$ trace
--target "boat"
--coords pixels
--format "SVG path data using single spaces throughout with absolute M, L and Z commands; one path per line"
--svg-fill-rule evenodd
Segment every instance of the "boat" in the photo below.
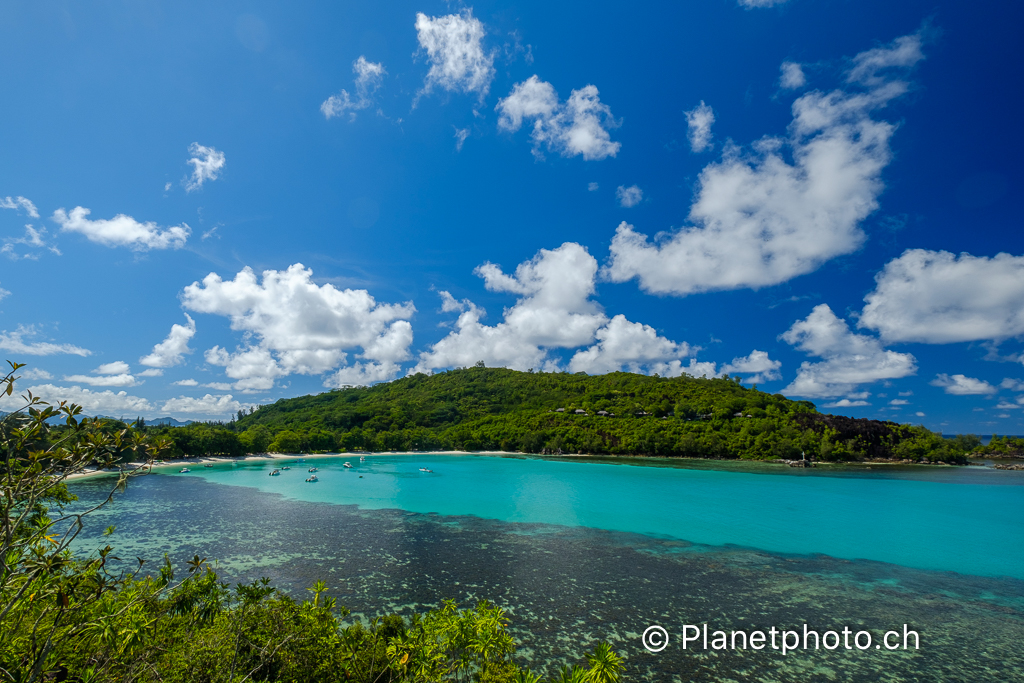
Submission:
M 308 482 L 317 482 L 319 481 L 317 476 L 316 475 L 312 475 L 312 476 L 306 479 L 305 481 Z
M 207 468 L 213 468 L 213 465 L 211 464 L 204 464 L 204 467 Z
M 352 468 L 352 466 L 349 462 L 345 462 L 344 464 L 343 462 L 343 467 L 348 468 Z
M 422 467 L 418 469 L 422 472 L 432 473 L 434 471 L 433 470 L 423 467 Z
M 280 475 L 280 471 L 276 469 L 269 474 L 269 476 L 278 476 Z
M 308 469 L 308 472 L 312 473 L 318 471 L 318 468 L 316 467 L 312 467 Z
M 366 461 L 366 457 L 365 456 L 361 456 L 360 458 L 360 462 L 364 462 Z
M 286 466 L 285 466 L 281 468 L 282 471 L 289 470 L 290 470 L 290 467 Z
M 186 467 L 179 470 L 179 473 L 188 473 L 192 470 Z

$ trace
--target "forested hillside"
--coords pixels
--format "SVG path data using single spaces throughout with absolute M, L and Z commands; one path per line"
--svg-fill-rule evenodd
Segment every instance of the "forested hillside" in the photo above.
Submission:
M 275 451 L 298 452 L 417 450 L 494 450 L 548 453 L 628 454 L 717 458 L 796 459 L 804 453 L 821 460 L 852 460 L 876 458 L 963 462 L 966 445 L 946 440 L 922 427 L 819 415 L 812 403 L 764 393 L 727 378 L 663 378 L 620 372 L 603 375 L 522 372 L 497 368 L 474 367 L 430 375 L 416 375 L 376 386 L 336 390 L 317 395 L 280 400 L 225 424 L 153 429 L 171 436 L 179 453 L 190 455 Z

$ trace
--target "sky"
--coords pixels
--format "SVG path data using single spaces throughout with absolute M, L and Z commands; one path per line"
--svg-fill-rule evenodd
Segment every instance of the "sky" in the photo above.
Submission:
M 699 0 L 649 4 L 502 2 L 219 2 L 100 0 L 88 3 L 0 1 L 0 59 L 5 73 L 0 121 L 0 356 L 24 364 L 15 396 L 0 399 L 0 409 L 15 409 L 21 392 L 80 403 L 88 414 L 228 420 L 237 410 L 285 398 L 477 364 L 522 370 L 736 377 L 765 391 L 811 401 L 824 412 L 920 424 L 943 433 L 1024 433 L 1024 237 L 1017 211 L 1022 199 L 1021 132 L 1024 6 L 1006 1 Z

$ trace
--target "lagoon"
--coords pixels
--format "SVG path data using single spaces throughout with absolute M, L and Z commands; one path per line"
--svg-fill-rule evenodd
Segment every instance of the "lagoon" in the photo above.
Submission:
M 246 581 L 266 575 L 281 589 L 300 597 L 315 580 L 326 580 L 331 595 L 362 619 L 392 611 L 407 614 L 437 606 L 446 597 L 467 605 L 483 597 L 507 608 L 524 663 L 550 674 L 559 662 L 576 661 L 598 640 L 608 640 L 626 659 L 625 681 L 1006 681 L 1024 678 L 1024 581 L 1020 580 L 1023 473 L 961 468 L 817 468 L 808 472 L 755 463 L 615 459 L 606 461 L 422 454 L 308 457 L 302 462 L 251 460 L 192 466 L 188 475 L 169 465 L 135 481 L 89 523 L 78 545 L 82 552 L 110 543 L 129 566 L 137 555 L 155 561 L 166 553 L 179 568 L 195 554 L 213 559 L 225 581 Z M 678 639 L 657 656 L 641 648 L 639 636 L 649 624 L 659 624 L 678 637 L 686 625 L 706 622 L 725 629 L 784 628 L 864 628 L 876 633 L 908 624 L 922 635 L 920 651 L 748 651 L 709 653 L 681 649 Z M 73 481 L 72 488 L 86 503 L 106 493 L 108 477 Z M 318 466 L 320 483 L 305 483 L 310 466 Z M 292 469 L 270 478 L 269 471 L 288 464 Z M 112 537 L 101 536 L 106 525 L 118 526 Z
M 638 533 L 714 546 L 732 545 L 790 554 L 825 554 L 836 558 L 873 560 L 917 568 L 978 575 L 1024 577 L 1024 473 L 971 468 L 877 470 L 820 468 L 822 472 L 787 471 L 776 465 L 756 467 L 760 472 L 682 467 L 655 467 L 618 463 L 569 462 L 538 458 L 419 454 L 415 455 L 370 455 L 364 463 L 351 456 L 310 458 L 273 478 L 267 474 L 289 460 L 218 463 L 211 468 L 195 467 L 181 477 L 199 477 L 217 484 L 251 487 L 297 500 L 444 515 L 469 515 L 509 522 L 538 523 Z M 319 467 L 319 483 L 306 483 L 306 465 Z

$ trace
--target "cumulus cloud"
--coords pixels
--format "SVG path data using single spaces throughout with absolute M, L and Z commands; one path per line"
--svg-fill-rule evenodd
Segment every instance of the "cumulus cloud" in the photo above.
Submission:
M 428 95 L 435 86 L 453 92 L 476 93 L 482 102 L 488 91 L 495 72 L 493 65 L 493 53 L 485 51 L 482 42 L 485 32 L 484 24 L 474 17 L 470 8 L 461 13 L 435 17 L 429 17 L 422 13 L 417 13 L 415 26 L 420 47 L 426 52 L 430 67 L 421 92 Z
M 739 5 L 747 9 L 771 7 L 777 5 L 785 4 L 788 0 L 738 0 Z
M 190 192 L 201 188 L 204 182 L 216 180 L 226 163 L 225 154 L 211 147 L 207 147 L 195 142 L 189 146 L 189 151 L 192 156 L 187 162 L 193 166 L 192 176 L 185 179 L 185 190 Z
M 668 369 L 667 364 L 693 354 L 688 344 L 675 342 L 657 334 L 655 329 L 647 325 L 628 321 L 625 316 L 620 314 L 612 318 L 610 322 L 596 332 L 597 343 L 586 349 L 576 352 L 570 361 L 569 368 L 572 373 L 581 371 L 593 374 L 601 374 L 626 369 L 631 372 L 658 372 L 657 368 L 664 371 Z
M 766 351 L 755 350 L 744 357 L 738 357 L 722 367 L 720 372 L 724 375 L 746 375 L 743 380 L 745 383 L 756 384 L 781 379 L 780 369 L 782 365 L 781 361 L 772 360 Z
M 28 387 L 27 391 L 51 404 L 58 404 L 61 400 L 80 405 L 87 415 L 109 415 L 117 417 L 127 414 L 132 417 L 138 414 L 150 412 L 152 406 L 147 399 L 130 395 L 123 391 L 116 392 L 109 390 L 95 391 L 77 386 L 65 387 L 47 384 Z M 19 409 L 23 403 L 18 394 L 25 391 L 17 391 L 14 396 L 0 396 L 0 409 Z
M 642 201 L 643 193 L 641 189 L 636 185 L 628 187 L 619 186 L 616 191 L 616 196 L 620 206 L 625 208 L 629 208 L 638 204 Z
M 1024 391 L 1024 380 L 1012 378 L 1004 378 L 1000 384 L 1000 387 L 1009 390 L 1019 392 Z
M 181 413 L 206 416 L 222 416 L 235 413 L 244 406 L 233 398 L 232 394 L 220 395 L 207 394 L 201 398 L 187 397 L 183 396 L 166 400 L 161 409 L 162 413 Z
M 139 362 L 143 365 L 155 368 L 165 368 L 174 366 L 181 363 L 184 355 L 193 351 L 188 347 L 188 342 L 196 334 L 196 326 L 194 320 L 186 314 L 187 325 L 173 324 L 169 333 L 165 340 L 155 345 L 151 353 L 141 358 Z
M 133 218 L 124 214 L 118 214 L 112 219 L 89 220 L 91 210 L 78 206 L 69 213 L 62 209 L 56 210 L 51 218 L 61 226 L 61 231 L 76 232 L 81 234 L 91 241 L 111 247 L 124 246 L 136 251 L 142 251 L 153 249 L 182 248 L 191 232 L 190 227 L 185 223 L 162 230 L 153 222 L 140 223 Z
M 138 373 L 139 376 L 146 377 L 158 377 L 163 375 L 163 370 L 159 368 L 149 368 Z
M 721 160 L 708 165 L 700 174 L 697 193 L 689 214 L 690 225 L 653 242 L 623 221 L 613 238 L 606 276 L 616 282 L 637 278 L 642 288 L 652 293 L 682 295 L 705 291 L 767 287 L 813 271 L 827 260 L 858 250 L 866 238 L 859 224 L 878 207 L 878 198 L 884 186 L 880 175 L 891 159 L 889 143 L 896 126 L 870 115 L 909 89 L 907 82 L 893 78 L 881 57 L 864 58 L 857 56 L 846 80 L 852 91 L 810 92 L 797 99 L 792 106 L 793 118 L 787 138 L 762 138 L 748 151 L 727 145 Z M 903 39 L 880 51 L 903 51 Z M 911 67 L 912 61 L 901 57 L 899 64 Z
M 30 367 L 26 369 L 20 369 L 17 376 L 26 380 L 48 380 L 53 378 L 52 374 L 42 369 Z
M 997 392 L 997 388 L 985 381 L 975 378 L 968 377 L 962 374 L 955 374 L 951 376 L 943 373 L 937 375 L 935 379 L 930 382 L 931 385 L 944 388 L 945 393 L 955 395 L 989 395 Z
M 18 211 L 23 211 L 30 217 L 35 218 L 39 218 L 39 214 L 37 209 L 33 202 L 22 196 L 14 198 L 9 196 L 0 198 L 0 208 L 6 209 L 10 209 Z
M 445 306 L 453 311 L 457 305 L 463 310 L 455 324 L 455 330 L 421 355 L 418 368 L 424 371 L 435 368 L 472 365 L 480 359 L 489 365 L 526 369 L 542 367 L 547 359 L 547 348 L 572 348 L 591 343 L 598 328 L 606 323 L 607 318 L 596 302 L 590 300 L 598 267 L 596 260 L 578 243 L 566 243 L 553 250 L 542 249 L 534 258 L 519 265 L 513 275 L 505 274 L 498 265 L 487 262 L 474 271 L 483 278 L 489 291 L 515 293 L 521 297 L 514 306 L 505 310 L 504 321 L 494 326 L 482 325 L 483 310 L 467 302 L 460 304 L 452 298 L 442 296 Z
M 172 382 L 172 385 L 179 386 L 187 386 L 191 387 L 198 386 L 198 381 L 194 379 L 189 378 Z
M 588 191 L 593 192 L 598 190 L 599 188 L 599 183 L 595 182 L 592 182 L 588 183 Z
M 131 374 L 123 373 L 125 374 L 92 376 L 88 375 L 72 375 L 63 377 L 64 381 L 105 387 L 133 387 L 140 383 Z
M 356 75 L 355 82 L 355 98 L 347 90 L 343 89 L 338 94 L 330 96 L 321 106 L 321 111 L 327 119 L 342 116 L 345 112 L 349 112 L 350 120 L 354 121 L 356 117 L 355 111 L 368 108 L 372 103 L 372 96 L 380 86 L 384 75 L 387 73 L 382 63 L 369 62 L 364 56 L 360 56 L 353 64 L 353 71 Z
M 72 375 L 63 377 L 64 381 L 87 384 L 92 386 L 115 387 L 132 387 L 140 383 L 130 374 L 130 366 L 121 360 L 101 365 L 93 371 L 94 375 Z
M 4 331 L 0 332 L 0 351 L 6 351 L 14 355 L 47 355 L 66 354 L 82 356 L 90 356 L 92 351 L 70 344 L 58 344 L 47 342 L 26 342 L 24 337 L 33 337 L 39 334 L 35 326 L 29 326 L 19 325 L 15 331 L 11 332 Z
M 876 276 L 876 288 L 865 297 L 866 304 L 860 317 L 859 326 L 877 330 L 883 339 L 894 342 L 944 343 L 983 340 L 997 340 L 1024 335 L 1024 258 L 1001 253 L 992 258 L 912 248 L 887 264 Z
M 498 129 L 512 133 L 519 131 L 525 119 L 534 121 L 531 136 L 534 143 L 533 154 L 543 159 L 542 147 L 566 157 L 581 156 L 586 160 L 599 160 L 615 156 L 622 144 L 611 140 L 608 129 L 618 125 L 612 115 L 609 107 L 601 102 L 597 88 L 591 84 L 573 92 L 565 103 L 561 103 L 553 86 L 534 75 L 525 81 L 514 85 L 509 95 L 498 102 L 496 109 L 499 113 Z
M 850 394 L 859 384 L 904 377 L 916 373 L 916 360 L 912 355 L 884 349 L 879 339 L 851 332 L 846 322 L 836 316 L 827 304 L 819 304 L 806 319 L 797 321 L 780 338 L 811 356 L 825 359 L 819 362 L 802 362 L 795 380 L 782 392 L 810 398 L 823 398 Z
M 786 61 L 781 64 L 780 69 L 780 86 L 785 89 L 795 89 L 802 88 L 806 83 L 806 76 L 800 63 Z
M 824 405 L 824 407 L 831 408 L 842 408 L 857 407 L 870 406 L 869 402 L 862 400 L 853 400 L 844 398 L 840 400 L 830 403 Z
M 481 361 L 490 366 L 503 366 L 523 370 L 533 368 L 556 370 L 560 363 L 549 355 L 551 350 L 588 347 L 575 352 L 568 366 L 575 372 L 601 373 L 625 369 L 674 376 L 687 372 L 709 373 L 707 366 L 683 365 L 682 359 L 696 351 L 685 343 L 678 343 L 661 336 L 650 326 L 628 321 L 622 314 L 609 319 L 592 298 L 598 266 L 596 260 L 578 243 L 566 243 L 553 250 L 541 249 L 534 258 L 519 265 L 513 274 L 506 274 L 498 265 L 486 263 L 475 269 L 489 291 L 514 293 L 520 297 L 513 306 L 505 309 L 502 321 L 492 326 L 481 323 L 485 312 L 468 300 L 458 301 L 447 292 L 440 292 L 443 311 L 461 313 L 451 333 L 420 355 L 420 360 L 414 372 L 457 366 L 469 366 Z M 714 363 L 709 371 L 714 376 Z
M 890 406 L 899 406 L 908 405 L 909 401 L 902 399 L 894 399 L 888 402 Z
M 387 380 L 397 374 L 398 363 L 408 358 L 413 337 L 411 324 L 407 320 L 416 310 L 410 301 L 404 304 L 378 304 L 366 290 L 339 290 L 330 284 L 319 286 L 312 282 L 312 271 L 297 263 L 283 271 L 269 270 L 262 272 L 262 280 L 247 266 L 232 280 L 225 281 L 215 273 L 186 287 L 182 299 L 188 310 L 230 317 L 232 329 L 243 332 L 257 342 L 231 352 L 216 345 L 204 354 L 208 363 L 225 367 L 225 374 L 236 381 L 234 387 L 239 390 L 256 391 L 272 388 L 275 378 L 290 374 L 321 374 L 335 369 L 347 359 L 346 349 L 361 349 L 357 356 L 365 362 L 384 364 L 395 372 Z
M 688 137 L 692 151 L 697 153 L 709 150 L 712 146 L 712 135 L 711 128 L 715 120 L 713 109 L 702 100 L 698 106 L 691 110 L 685 112 L 688 128 Z

